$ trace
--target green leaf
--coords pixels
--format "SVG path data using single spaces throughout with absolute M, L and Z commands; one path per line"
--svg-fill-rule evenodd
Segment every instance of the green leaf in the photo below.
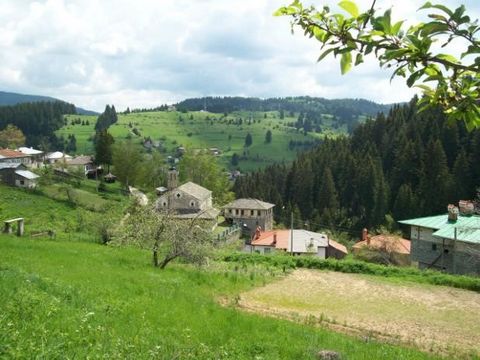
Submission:
M 329 54 L 336 49 L 332 48 L 329 48 L 331 49 L 328 49 L 321 54 L 317 60 L 317 62 L 320 62 L 322 60 Z
M 361 53 L 357 53 L 355 61 L 355 66 L 357 66 L 362 63 L 363 63 L 363 55 Z
M 445 54 L 440 54 L 436 55 L 436 57 L 442 60 L 444 60 L 453 63 L 458 63 L 458 60 L 453 55 Z
M 404 21 L 400 21 L 396 23 L 395 23 L 392 28 L 392 30 L 391 30 L 393 35 L 398 35 L 399 32 Z
M 452 16 L 453 12 L 450 9 L 443 5 L 437 4 L 434 5 L 429 2 L 427 2 L 421 7 L 417 10 L 421 10 L 431 8 L 436 8 L 443 11 L 444 12 L 450 16 Z
M 278 9 L 273 13 L 273 16 L 281 16 L 286 15 L 286 9 L 287 11 L 286 7 L 282 7 Z
M 345 1 L 341 1 L 338 5 L 346 11 L 352 16 L 356 18 L 359 16 L 359 11 L 357 6 L 354 2 L 347 0 L 343 0 Z
M 324 38 L 326 33 L 325 31 L 316 26 L 314 27 L 313 28 L 313 33 L 316 39 L 322 42 L 324 42 Z
M 341 67 L 341 72 L 343 76 L 345 74 L 351 69 L 352 65 L 352 57 L 351 52 L 346 52 L 342 54 L 340 63 Z
M 411 74 L 407 80 L 407 85 L 408 87 L 412 87 L 413 84 L 423 75 L 424 71 L 423 70 L 419 70 Z

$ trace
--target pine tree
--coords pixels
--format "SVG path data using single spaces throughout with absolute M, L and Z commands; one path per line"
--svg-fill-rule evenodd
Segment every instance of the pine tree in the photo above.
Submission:
M 325 209 L 329 209 L 333 214 L 337 211 L 339 206 L 338 201 L 338 197 L 335 185 L 331 171 L 329 167 L 326 167 L 323 173 L 320 186 L 317 207 L 322 213 Z
M 245 147 L 247 147 L 251 146 L 253 141 L 252 136 L 250 133 L 247 133 L 245 140 Z
M 472 178 L 471 177 L 470 165 L 464 148 L 458 154 L 453 167 L 454 191 L 455 196 L 455 200 L 462 200 L 471 199 L 474 194 L 474 189 L 471 182 Z
M 265 137 L 265 141 L 267 144 L 272 142 L 272 134 L 271 130 L 267 130 Z
M 407 184 L 403 184 L 399 189 L 395 201 L 393 209 L 393 215 L 396 220 L 402 220 L 413 217 L 417 216 L 417 210 L 419 206 L 418 201 L 412 191 L 410 186 Z
M 452 197 L 451 193 L 452 183 L 451 178 L 447 164 L 447 159 L 442 146 L 439 140 L 431 141 L 427 146 L 424 156 L 424 172 L 422 176 L 421 188 L 422 198 L 424 202 L 423 208 L 426 213 L 443 213 L 445 210 Z
M 109 167 L 112 163 L 112 146 L 114 142 L 114 139 L 111 134 L 109 134 L 107 130 L 102 130 L 96 134 L 95 143 L 95 162 L 100 165 L 106 165 Z

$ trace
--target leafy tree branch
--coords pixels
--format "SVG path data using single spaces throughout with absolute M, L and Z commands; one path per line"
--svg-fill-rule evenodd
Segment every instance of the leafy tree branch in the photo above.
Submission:
M 423 91 L 423 96 L 419 101 L 421 111 L 437 105 L 441 106 L 449 120 L 463 120 L 469 130 L 480 127 L 480 55 L 480 41 L 477 36 L 480 29 L 477 20 L 471 21 L 463 5 L 453 10 L 441 4 L 426 3 L 418 10 L 429 10 L 433 12 L 427 15 L 431 21 L 406 27 L 404 21 L 392 22 L 391 9 L 378 16 L 374 1 L 368 11 L 361 12 L 355 2 L 348 0 L 341 1 L 338 5 L 347 13 L 332 13 L 326 5 L 319 11 L 314 6 L 305 8 L 299 0 L 294 2 L 277 10 L 274 15 L 291 17 L 292 30 L 297 26 L 303 29 L 305 35 L 315 39 L 321 43 L 322 49 L 318 62 L 330 55 L 339 56 L 342 75 L 364 62 L 364 56 L 372 54 L 378 59 L 380 66 L 394 69 L 391 78 L 403 77 L 409 87 L 417 87 Z M 454 40 L 460 41 L 464 49 L 459 58 L 452 55 L 451 45 Z

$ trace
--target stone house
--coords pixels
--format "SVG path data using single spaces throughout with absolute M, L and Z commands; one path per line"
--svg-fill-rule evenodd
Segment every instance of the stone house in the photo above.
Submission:
M 264 231 L 272 230 L 273 226 L 273 209 L 275 205 L 256 199 L 249 199 L 246 198 L 242 199 L 237 199 L 223 207 L 223 215 L 226 220 L 241 227 L 244 234 L 253 235 L 259 226 Z
M 300 229 L 288 230 L 275 230 L 263 232 L 257 230 L 251 243 L 251 250 L 263 254 L 268 254 L 276 251 L 285 252 L 295 255 L 311 255 L 323 259 L 331 257 L 340 259 L 346 256 L 348 252 L 345 246 L 330 239 L 326 234 L 318 233 Z
M 404 220 L 398 223 L 410 226 L 411 254 L 411 259 L 413 264 L 417 265 L 420 269 L 430 268 L 458 274 L 480 274 L 480 216 L 469 212 L 459 212 L 457 207 L 449 206 L 449 213 L 447 214 Z
M 0 180 L 8 185 L 13 186 L 25 188 L 35 188 L 37 185 L 37 180 L 39 176 L 28 170 L 24 164 L 18 163 L 12 163 L 0 162 Z
M 213 207 L 212 191 L 192 182 L 188 182 L 178 187 L 178 171 L 173 168 L 168 171 L 168 182 L 167 191 L 160 195 L 156 203 L 156 209 L 160 211 L 170 211 L 175 218 L 188 219 L 196 218 L 215 221 L 220 211 Z

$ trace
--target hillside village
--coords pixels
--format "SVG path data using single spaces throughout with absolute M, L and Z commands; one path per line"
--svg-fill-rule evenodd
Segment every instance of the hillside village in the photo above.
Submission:
M 175 219 L 197 219 L 214 233 L 220 218 L 224 219 L 225 229 L 222 234 L 225 239 L 242 237 L 244 241 L 243 251 L 265 254 L 276 252 L 283 252 L 295 255 L 312 255 L 323 259 L 331 257 L 338 259 L 344 258 L 349 252 L 346 246 L 334 240 L 326 233 L 311 232 L 306 229 L 277 229 L 273 214 L 274 204 L 251 198 L 240 198 L 224 205 L 219 209 L 215 207 L 216 202 L 212 196 L 212 191 L 193 182 L 179 183 L 179 172 L 174 166 L 167 169 L 167 183 L 155 189 L 157 196 L 154 206 L 157 211 L 169 213 Z M 404 266 L 414 265 L 422 269 L 435 269 L 457 274 L 480 274 L 480 204 L 463 199 L 458 205 L 448 205 L 448 214 L 412 219 L 401 220 L 399 223 L 406 226 L 407 239 L 397 235 L 383 234 L 372 236 L 364 229 L 351 249 L 354 255 L 360 258 L 366 253 L 382 262 Z M 20 147 L 16 150 L 0 149 L 0 177 L 6 185 L 35 190 L 41 177 L 33 171 L 52 166 L 56 174 L 63 177 L 78 176 L 94 180 L 100 177 L 107 183 L 113 183 L 117 177 L 111 173 L 105 174 L 101 166 L 96 165 L 92 156 L 72 156 L 58 151 L 46 153 L 32 148 Z M 144 195 L 132 187 L 132 196 Z M 6 232 L 12 231 L 9 226 Z M 143 205 L 149 204 L 147 199 Z
M 289 4 L 253 1 L 163 2 L 49 1 L 22 2 L 7 0 L 0 12 L 2 62 L 0 74 L 0 198 L 0 359 L 74 359 L 377 360 L 480 359 L 480 25 L 476 5 L 453 0 L 441 4 L 404 2 L 395 4 L 349 0 L 313 5 L 294 0 Z

